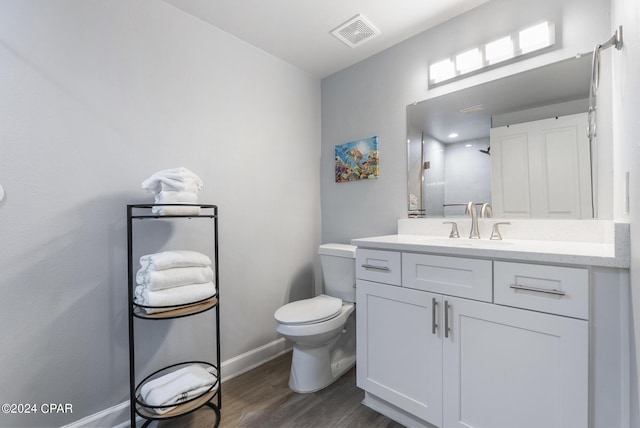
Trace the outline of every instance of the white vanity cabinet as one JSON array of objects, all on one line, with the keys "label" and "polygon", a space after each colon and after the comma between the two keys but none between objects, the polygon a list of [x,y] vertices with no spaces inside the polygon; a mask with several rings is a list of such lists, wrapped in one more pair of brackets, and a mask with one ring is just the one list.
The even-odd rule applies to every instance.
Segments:
[{"label": "white vanity cabinet", "polygon": [[[357,263],[357,382],[366,392],[365,404],[409,426],[483,428],[588,428],[589,413],[588,320],[542,312],[545,298],[556,302],[572,298],[571,309],[583,305],[588,315],[588,276],[585,269],[565,269],[551,266],[496,262],[489,259],[454,257],[387,250],[387,259],[400,256],[402,271],[400,283],[375,282],[370,280],[369,267]],[[520,285],[505,292],[506,305],[496,304],[494,278]],[[587,299],[574,296],[584,289]],[[555,304],[552,311],[561,312],[562,305]],[[358,253],[366,254],[370,249],[359,249]],[[532,279],[534,284],[525,284],[525,278]],[[536,310],[527,309],[530,304],[537,305]],[[522,289],[528,285],[538,286],[528,290]],[[384,251],[377,250],[377,257],[383,256]]]}]

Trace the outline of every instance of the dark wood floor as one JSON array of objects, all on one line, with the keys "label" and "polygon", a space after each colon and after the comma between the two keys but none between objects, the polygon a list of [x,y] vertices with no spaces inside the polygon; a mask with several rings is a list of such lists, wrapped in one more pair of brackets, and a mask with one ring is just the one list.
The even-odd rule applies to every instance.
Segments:
[{"label": "dark wood floor", "polygon": [[[307,394],[296,394],[287,387],[292,354],[288,353],[278,358],[223,384],[221,428],[344,428],[348,427],[377,428],[401,428],[401,425],[383,416],[361,404],[364,392],[356,387],[355,368],[348,372],[333,384],[319,392]],[[155,425],[149,425],[165,428],[198,428],[211,427],[215,417],[211,410],[205,407],[191,414]]]}]

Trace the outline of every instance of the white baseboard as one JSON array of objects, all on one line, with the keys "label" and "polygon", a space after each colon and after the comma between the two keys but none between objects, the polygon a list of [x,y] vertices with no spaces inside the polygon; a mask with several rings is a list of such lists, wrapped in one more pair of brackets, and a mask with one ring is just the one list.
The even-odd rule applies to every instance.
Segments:
[{"label": "white baseboard", "polygon": [[221,366],[222,382],[227,381],[267,362],[291,350],[290,344],[282,337],[271,342],[240,355],[229,359],[222,362]]},{"label": "white baseboard", "polygon": [[[129,401],[126,401],[88,416],[72,423],[64,426],[61,428],[83,428],[106,427],[112,427],[125,428],[129,426]],[[126,419],[126,422],[118,422]]]},{"label": "white baseboard", "polygon": [[[130,423],[128,417],[126,421],[114,426],[113,428],[130,428]],[[136,416],[136,426],[142,425],[144,422],[146,420],[139,416]],[[127,405],[127,409],[128,411],[128,407]],[[84,427],[87,428],[89,427]]]},{"label": "white baseboard", "polygon": [[362,404],[395,421],[407,427],[420,428],[437,428],[437,427],[428,423],[383,400],[372,394],[365,392],[365,398],[363,399]]},{"label": "white baseboard", "polygon": [[[284,338],[280,338],[240,355],[229,359],[222,362],[220,368],[222,376],[221,381],[223,383],[265,363],[291,350],[291,347]],[[102,427],[125,428],[129,428],[129,400],[88,416],[65,426],[61,428],[91,428]]]}]

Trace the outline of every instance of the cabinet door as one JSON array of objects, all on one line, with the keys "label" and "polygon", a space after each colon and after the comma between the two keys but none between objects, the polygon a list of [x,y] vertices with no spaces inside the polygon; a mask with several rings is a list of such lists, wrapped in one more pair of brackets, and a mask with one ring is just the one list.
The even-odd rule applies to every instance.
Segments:
[{"label": "cabinet door", "polygon": [[357,383],[360,388],[415,416],[440,426],[442,415],[442,329],[437,320],[441,313],[441,295],[375,283],[357,279]]},{"label": "cabinet door", "polygon": [[588,325],[587,321],[494,305],[462,299],[444,297],[450,332],[443,342],[444,401],[443,406],[444,427],[485,428],[584,428],[588,426]]}]

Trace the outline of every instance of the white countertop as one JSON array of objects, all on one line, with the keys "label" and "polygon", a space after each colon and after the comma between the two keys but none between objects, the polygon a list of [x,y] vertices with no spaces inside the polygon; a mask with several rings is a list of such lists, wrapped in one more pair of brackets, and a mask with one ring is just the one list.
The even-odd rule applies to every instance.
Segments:
[{"label": "white countertop", "polygon": [[465,237],[451,239],[441,235],[413,234],[402,234],[352,239],[351,243],[359,247],[377,249],[431,253],[458,256],[481,257],[485,258],[541,262],[570,265],[595,266],[622,268],[628,268],[630,263],[629,240],[629,224],[616,224],[612,239],[607,242],[588,242],[551,240],[507,239],[500,241],[470,239]]}]

